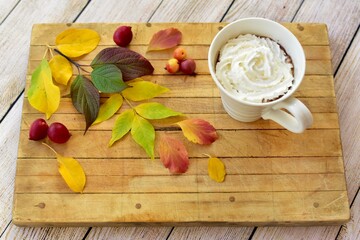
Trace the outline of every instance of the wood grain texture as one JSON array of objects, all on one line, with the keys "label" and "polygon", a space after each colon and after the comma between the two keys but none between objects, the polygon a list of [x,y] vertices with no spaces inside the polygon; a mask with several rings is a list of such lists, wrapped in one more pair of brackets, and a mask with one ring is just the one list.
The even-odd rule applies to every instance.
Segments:
[{"label": "wood grain texture", "polygon": [[18,227],[12,224],[11,224],[2,237],[5,239],[20,239],[35,240],[39,239],[56,240],[61,240],[82,239],[86,233],[88,229],[87,227],[78,228],[70,227],[44,227],[40,228],[26,227]]},{"label": "wood grain texture", "polygon": [[0,194],[1,198],[0,217],[0,232],[2,233],[7,225],[11,220],[11,216],[14,184],[15,169],[16,165],[17,151],[16,147],[9,147],[12,146],[17,146],[18,140],[20,130],[18,126],[21,117],[22,101],[18,101],[14,106],[12,110],[8,113],[8,117],[4,119],[1,123],[0,128],[0,137],[1,141],[0,148],[1,159],[0,164],[0,175],[2,180],[0,182]]},{"label": "wood grain texture", "polygon": [[[359,71],[360,37],[358,33],[345,57],[335,78],[335,87],[339,113],[340,127],[342,139],[342,145],[344,152],[344,159],[346,171],[347,185],[350,202],[354,197],[360,185],[360,166],[358,162],[358,153],[359,145],[358,141],[354,141],[359,135],[359,121],[353,119],[358,119],[360,114],[360,104],[359,99],[355,93],[360,91],[358,80]],[[354,1],[346,1],[341,7],[334,1],[325,1],[319,2],[309,1],[305,1],[294,21],[307,21],[312,22],[316,21],[327,22],[330,36],[330,45],[332,49],[334,66],[336,67],[343,55],[354,32],[359,23],[359,18],[354,16],[359,14],[359,4]],[[282,238],[288,239],[297,238],[301,236],[307,239],[335,239],[339,231],[339,226],[331,227],[293,228],[284,228],[280,227],[274,228],[258,228],[254,236],[255,239],[273,238],[275,239]],[[341,228],[344,235],[339,235],[338,239],[356,239],[352,230],[350,235],[346,235],[348,224]],[[356,213],[352,215],[349,229],[353,228],[354,218],[360,214]],[[334,11],[335,5],[340,15],[329,13]],[[344,47],[341,51],[342,45]]]},{"label": "wood grain texture", "polygon": [[232,0],[223,0],[221,5],[217,0],[200,1],[196,0],[181,1],[175,0],[164,0],[159,7],[153,16],[151,17],[150,22],[207,22],[219,22],[226,11]]},{"label": "wood grain texture", "polygon": [[91,1],[87,7],[84,10],[77,20],[77,22],[115,22],[119,23],[124,22],[147,22],[156,10],[158,6],[161,2],[161,0],[154,0],[150,1],[146,0],[120,0],[122,1],[114,0],[103,0],[99,1]]},{"label": "wood grain texture", "polygon": [[[299,10],[294,19],[295,22],[322,22],[327,24],[329,32],[330,46],[332,54],[333,72],[338,68],[340,61],[346,50],[360,23],[360,5],[358,0],[345,0],[340,3],[336,0],[330,0],[312,1],[306,0]],[[336,9],[336,14],[334,14],[334,9]]]},{"label": "wood grain texture", "polygon": [[300,6],[302,1],[300,0],[293,1],[289,0],[271,1],[265,1],[257,0],[253,1],[239,0],[235,0],[233,4],[226,15],[223,21],[228,22],[234,21],[241,18],[252,17],[261,17],[271,19],[280,22],[291,22],[291,21],[297,10]]},{"label": "wood grain texture", "polygon": [[[15,189],[14,222],[20,225],[102,225],[106,223],[113,225],[141,223],[181,224],[202,223],[227,223],[243,225],[256,224],[277,224],[336,223],[345,221],[348,217],[347,198],[338,125],[333,123],[334,128],[312,128],[301,134],[294,134],[280,128],[270,128],[266,121],[257,121],[259,128],[243,128],[234,122],[225,129],[216,129],[220,139],[209,146],[199,147],[188,142],[185,143],[192,163],[187,174],[177,177],[169,176],[166,169],[160,170],[161,164],[156,153],[156,159],[149,165],[146,155],[128,135],[120,143],[109,149],[106,141],[94,141],[94,139],[109,139],[111,134],[110,129],[89,130],[84,136],[78,125],[72,131],[71,142],[53,147],[63,155],[75,157],[90,169],[98,169],[91,174],[87,171],[87,186],[82,195],[72,194],[57,172],[49,173],[55,168],[53,153],[38,142],[28,140],[29,121],[26,115],[33,117],[38,113],[28,103],[25,96],[23,109],[25,129],[21,130],[18,156],[19,160]],[[185,113],[196,114],[209,114],[231,120],[224,112],[219,95],[210,90],[208,95],[200,98],[196,95],[196,86],[192,96],[183,96],[184,87],[197,81],[209,82],[210,75],[205,71],[184,82],[168,81],[167,87],[178,86],[178,91],[171,92],[157,100],[167,106]],[[317,74],[318,65],[314,64],[313,72],[307,73],[305,87],[298,93],[299,98],[315,113],[330,115],[336,111],[331,71],[322,76]],[[206,161],[203,157],[204,152],[229,160],[229,172],[224,183],[220,186],[208,178],[206,171]],[[189,43],[194,39],[193,49],[209,42],[206,38],[212,38],[222,24],[184,24],[178,24],[184,35],[190,35],[195,30],[211,29],[202,39],[194,37],[185,40]],[[286,24],[286,26],[301,35],[304,42],[309,43],[319,39],[326,45],[327,39],[323,35],[327,32],[324,25],[307,24],[303,29],[302,35],[298,30],[298,24]],[[38,25],[34,28],[31,46],[40,46],[39,42],[47,42],[44,32],[59,32],[65,25]],[[160,27],[170,26],[165,24],[132,24],[138,40],[133,45],[141,44],[142,35],[150,35]],[[69,116],[77,116],[69,98],[63,97],[58,111],[59,121],[66,124]],[[107,34],[114,24],[85,24],[96,29],[102,34],[102,46],[108,42]],[[168,133],[177,138],[183,138],[178,128],[163,128],[160,123],[157,127],[156,139]],[[105,170],[101,172],[99,167],[106,159],[119,168],[119,172]],[[147,77],[152,81],[156,82],[168,74],[159,72],[153,76]],[[271,171],[265,172],[261,162],[266,158],[271,164]],[[86,202],[88,208],[101,210],[83,213],[80,202]],[[58,199],[62,199],[63,209],[54,214],[48,214],[58,209]],[[34,175],[24,173],[24,165],[33,169]],[[32,64],[38,60],[30,60],[28,71],[32,71]],[[237,171],[243,162],[246,172]],[[251,159],[255,164],[251,170],[251,166],[245,163]],[[135,167],[133,173],[124,170],[131,166]],[[316,31],[320,34],[314,37],[306,35]],[[314,173],[307,169],[319,166]],[[149,57],[152,64],[160,61]],[[103,204],[110,206],[107,211],[103,209]],[[196,58],[196,62],[207,61]],[[311,61],[324,61],[320,58]],[[148,168],[142,173],[140,169]],[[76,208],[72,207],[77,200]],[[332,121],[337,122],[336,116]]]},{"label": "wood grain texture", "polygon": [[119,240],[138,239],[161,240],[166,239],[169,234],[171,230],[171,227],[157,227],[153,226],[151,227],[93,227],[89,233],[86,239],[110,239]]},{"label": "wood grain texture", "polygon": [[349,240],[356,239],[360,239],[360,213],[359,215],[360,209],[360,195],[358,190],[358,193],[352,204],[351,213],[352,218],[351,218],[350,222],[343,226],[340,231],[337,239],[345,240],[345,239]]},{"label": "wood grain texture", "polygon": [[5,63],[0,65],[0,76],[2,80],[0,82],[0,119],[2,118],[10,106],[19,95],[25,86],[25,81],[24,81],[26,73],[27,58],[29,50],[28,46],[30,41],[32,24],[39,22],[72,22],[79,12],[86,5],[86,0],[76,1],[70,1],[64,0],[58,1],[58,4],[48,4],[48,1],[38,0],[40,1],[33,1],[30,5],[25,1],[21,1],[17,6],[12,13],[0,27],[0,32],[1,36],[0,43],[0,51],[2,55],[2,59],[6,59]]},{"label": "wood grain texture", "polygon": [[243,239],[248,239],[252,232],[253,228],[249,227],[190,227],[192,228],[186,227],[175,227],[168,239],[171,240],[185,239],[192,240],[213,240],[220,239],[224,240]]},{"label": "wood grain texture", "polygon": [[20,0],[0,0],[0,7],[1,5],[0,12],[0,23],[2,23],[5,19],[11,12],[12,10],[16,5],[19,1]]}]

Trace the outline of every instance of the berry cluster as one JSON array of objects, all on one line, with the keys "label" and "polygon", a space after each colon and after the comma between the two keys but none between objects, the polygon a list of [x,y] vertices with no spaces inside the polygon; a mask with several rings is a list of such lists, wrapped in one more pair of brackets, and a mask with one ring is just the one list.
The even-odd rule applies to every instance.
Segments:
[{"label": "berry cluster", "polygon": [[173,74],[179,71],[180,71],[185,74],[191,75],[194,74],[196,68],[196,64],[194,60],[189,58],[187,60],[186,57],[187,55],[185,49],[181,47],[179,47],[174,50],[173,54],[173,58],[169,59],[165,67],[165,68],[168,72]]},{"label": "berry cluster", "polygon": [[29,132],[29,139],[37,141],[42,139],[46,137],[47,136],[52,142],[57,143],[64,143],[68,141],[71,135],[66,127],[62,124],[58,122],[54,122],[49,127],[48,125],[44,119],[40,118],[38,119],[37,119],[31,124]]}]

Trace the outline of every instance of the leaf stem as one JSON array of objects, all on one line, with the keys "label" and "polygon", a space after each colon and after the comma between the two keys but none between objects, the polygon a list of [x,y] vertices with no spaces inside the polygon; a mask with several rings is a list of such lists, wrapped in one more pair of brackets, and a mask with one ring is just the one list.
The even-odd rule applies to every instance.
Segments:
[{"label": "leaf stem", "polygon": [[58,154],[54,149],[44,142],[42,142],[42,144],[49,148],[51,150],[56,154],[54,155],[58,155]]},{"label": "leaf stem", "polygon": [[47,54],[49,49],[47,47],[46,49],[42,59],[44,59],[45,58]]},{"label": "leaf stem", "polygon": [[209,158],[213,158],[208,154],[203,153],[201,154]]},{"label": "leaf stem", "polygon": [[91,73],[90,72],[83,68],[81,67],[84,66],[91,66],[89,65],[81,65],[78,63],[74,61],[68,57],[60,51],[58,49],[54,48],[55,53],[56,52],[65,58],[70,62],[77,67],[79,74],[80,75],[81,70],[87,73]]},{"label": "leaf stem", "polygon": [[121,94],[122,96],[130,107],[133,109],[135,108],[133,106],[130,102],[130,101]]}]

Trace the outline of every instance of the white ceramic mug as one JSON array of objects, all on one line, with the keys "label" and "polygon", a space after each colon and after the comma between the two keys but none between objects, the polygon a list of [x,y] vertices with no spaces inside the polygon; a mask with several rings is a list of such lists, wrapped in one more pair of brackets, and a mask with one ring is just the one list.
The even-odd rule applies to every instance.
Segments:
[{"label": "white ceramic mug", "polygon": [[[303,132],[306,128],[310,127],[313,121],[312,115],[308,108],[299,100],[292,96],[302,82],[305,72],[305,57],[303,49],[296,37],[287,29],[279,23],[267,19],[259,18],[246,18],[238,20],[227,25],[216,35],[211,44],[208,54],[208,63],[210,72],[213,79],[220,91],[222,102],[225,110],[234,119],[245,122],[251,122],[261,118],[266,119],[270,119],[276,122],[290,131],[297,133]],[[294,82],[290,90],[280,98],[269,102],[260,103],[248,102],[238,98],[224,88],[217,78],[215,73],[215,69],[221,47],[225,45],[229,39],[235,38],[242,34],[252,34],[270,38],[280,44],[291,58],[294,66]]]}]

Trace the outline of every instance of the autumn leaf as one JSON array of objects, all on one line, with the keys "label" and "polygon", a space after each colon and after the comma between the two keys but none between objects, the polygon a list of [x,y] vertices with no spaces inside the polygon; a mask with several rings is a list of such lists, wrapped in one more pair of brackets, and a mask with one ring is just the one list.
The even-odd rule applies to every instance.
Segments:
[{"label": "autumn leaf", "polygon": [[115,142],[119,140],[129,132],[132,126],[135,115],[134,110],[130,109],[127,110],[123,112],[122,112],[116,120],[114,126],[112,130],[112,135],[111,139],[109,143],[109,147],[113,145]]},{"label": "autumn leaf", "polygon": [[139,105],[135,107],[135,111],[141,116],[147,119],[162,119],[167,118],[172,116],[176,116],[183,115],[179,112],[173,111],[174,110],[168,108],[161,104],[156,102],[152,102],[148,103],[144,103]]},{"label": "autumn leaf", "polygon": [[49,62],[49,63],[51,70],[53,79],[58,83],[66,86],[71,78],[73,73],[73,70],[71,65],[69,61],[64,57],[60,55],[55,55]]},{"label": "autumn leaf", "polygon": [[218,137],[216,131],[216,129],[208,122],[204,120],[200,119],[188,119],[175,123],[180,126],[184,135],[189,141],[200,144],[204,145],[208,145],[214,142]]},{"label": "autumn leaf", "polygon": [[56,45],[59,50],[66,56],[71,58],[75,58],[83,55],[89,53],[95,49],[100,41],[100,35],[96,31],[89,29],[75,29],[71,28],[66,30],[59,34],[56,38]]},{"label": "autumn leaf", "polygon": [[137,115],[135,115],[132,123],[131,132],[132,137],[135,141],[138,144],[146,151],[147,155],[153,159],[154,159],[154,150],[155,132],[154,128],[151,123],[142,117]]},{"label": "autumn leaf", "polygon": [[121,70],[123,79],[125,81],[131,80],[140,77],[144,75],[148,75],[153,73],[154,69],[150,62],[144,57],[138,53],[131,50],[127,48],[119,47],[113,47],[109,48],[106,48],[100,51],[96,56],[91,63],[91,67],[94,69],[105,64],[113,64]]},{"label": "autumn leaf", "polygon": [[60,88],[53,84],[51,70],[48,61],[44,59],[42,59],[41,63],[35,70],[32,75],[31,80],[30,86],[27,94],[30,105],[37,110],[46,114],[46,118],[49,119],[53,113],[57,110],[60,103]]},{"label": "autumn leaf", "polygon": [[217,182],[223,182],[225,178],[226,173],[225,169],[225,165],[223,163],[219,158],[213,157],[209,157],[208,162],[208,174],[210,178]]},{"label": "autumn leaf", "polygon": [[84,114],[86,122],[85,134],[87,130],[95,120],[97,118],[100,106],[100,95],[98,91],[94,86],[90,80],[81,75],[78,75],[71,85],[71,94],[72,102],[77,111]]},{"label": "autumn leaf", "polygon": [[188,170],[189,162],[188,153],[183,143],[180,141],[174,138],[165,135],[165,136],[161,137],[160,141],[159,142],[158,150],[160,157],[160,159],[165,167],[168,168],[171,173],[184,173]]},{"label": "autumn leaf", "polygon": [[126,88],[128,87],[126,83],[125,84],[122,78],[122,74],[119,68],[112,64],[106,64],[98,67],[94,69],[91,73],[92,81],[97,89],[102,92],[105,93],[111,93],[120,92]]},{"label": "autumn leaf", "polygon": [[48,145],[45,143],[42,144],[46,146],[53,151],[56,155],[57,160],[59,165],[59,172],[66,183],[71,190],[75,192],[83,192],[86,182],[86,176],[84,171],[82,167],[79,162],[75,159],[71,157],[66,157],[59,154],[52,148]]},{"label": "autumn leaf", "polygon": [[178,29],[174,28],[166,28],[168,29],[161,30],[154,34],[151,39],[148,47],[147,51],[153,51],[162,50],[174,47],[178,45],[181,41],[182,37],[182,34]]},{"label": "autumn leaf", "polygon": [[160,95],[161,94],[169,91],[169,89],[165,87],[159,85],[148,81],[143,81],[139,80],[137,81],[129,82],[127,83],[129,87],[130,88],[127,88],[122,91],[122,95],[127,99],[133,101],[141,101],[151,99]]},{"label": "autumn leaf", "polygon": [[100,123],[109,119],[110,118],[119,110],[123,103],[123,97],[119,94],[112,94],[100,107],[98,115],[94,122],[91,124],[94,125]]}]

